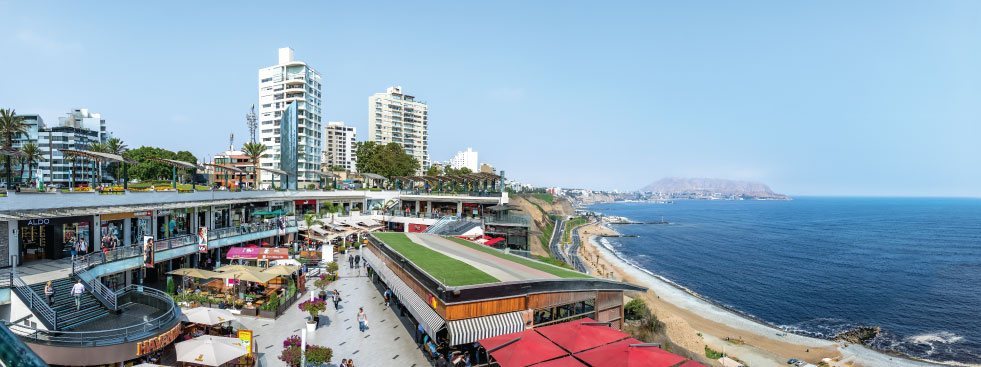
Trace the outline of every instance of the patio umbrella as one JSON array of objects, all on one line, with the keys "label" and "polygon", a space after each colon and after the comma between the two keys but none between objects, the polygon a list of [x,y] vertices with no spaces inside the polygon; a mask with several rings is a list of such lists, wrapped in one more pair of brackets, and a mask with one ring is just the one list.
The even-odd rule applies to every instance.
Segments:
[{"label": "patio umbrella", "polygon": [[575,354],[578,359],[593,367],[667,367],[674,366],[686,360],[685,358],[671,353],[650,344],[646,344],[632,338],[624,340]]},{"label": "patio umbrella", "polygon": [[182,268],[167,273],[167,274],[178,275],[195,278],[206,279],[220,278],[221,274],[220,273],[206,270],[193,268]]},{"label": "patio umbrella", "polygon": [[183,314],[187,321],[193,323],[207,325],[214,325],[236,320],[239,319],[228,310],[205,307],[197,307],[183,312]]},{"label": "patio umbrella", "polygon": [[294,259],[281,259],[279,260],[273,260],[272,263],[274,265],[289,265],[298,267],[302,266],[300,262]]},{"label": "patio umbrella", "polygon": [[263,273],[285,276],[290,275],[300,269],[296,266],[282,265],[277,265],[264,270]]},{"label": "patio umbrella", "polygon": [[241,265],[226,265],[217,269],[217,271],[222,273],[231,272],[235,272],[245,270],[260,272],[264,269],[255,266]]},{"label": "patio umbrella", "polygon": [[226,279],[234,279],[242,281],[246,281],[260,283],[267,283],[278,276],[278,275],[266,273],[250,269],[242,269],[244,270],[232,271],[226,271],[221,274],[221,278]]},{"label": "patio umbrella", "polygon": [[238,338],[220,337],[204,335],[193,339],[175,344],[177,357],[177,361],[209,366],[218,366],[245,355],[247,352]]}]

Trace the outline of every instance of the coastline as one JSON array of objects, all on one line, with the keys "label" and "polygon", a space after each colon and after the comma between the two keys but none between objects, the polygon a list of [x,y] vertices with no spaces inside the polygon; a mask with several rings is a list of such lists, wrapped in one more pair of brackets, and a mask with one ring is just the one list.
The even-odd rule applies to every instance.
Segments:
[{"label": "coastline", "polygon": [[624,281],[647,287],[648,291],[639,295],[664,325],[663,329],[669,340],[690,354],[704,356],[704,346],[726,352],[754,367],[765,366],[785,366],[788,358],[797,358],[816,364],[829,357],[832,366],[899,367],[923,367],[944,365],[897,356],[873,350],[861,345],[849,344],[789,333],[719,305],[669,280],[636,266],[602,243],[602,236],[620,235],[606,224],[594,223],[582,228],[583,244],[580,249],[584,262],[595,275]]}]

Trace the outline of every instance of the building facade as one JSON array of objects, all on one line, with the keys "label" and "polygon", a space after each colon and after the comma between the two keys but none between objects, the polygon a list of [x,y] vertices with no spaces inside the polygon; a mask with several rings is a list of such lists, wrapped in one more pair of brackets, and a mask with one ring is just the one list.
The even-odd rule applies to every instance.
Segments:
[{"label": "building facade", "polygon": [[213,157],[212,166],[208,168],[209,181],[217,186],[222,186],[230,189],[234,189],[241,186],[250,187],[255,187],[255,182],[254,165],[249,157],[244,152],[236,150],[227,150]]},{"label": "building facade", "polygon": [[424,102],[416,100],[414,96],[404,94],[400,85],[387,88],[386,92],[373,94],[369,99],[368,113],[369,135],[368,140],[381,144],[396,143],[402,146],[406,153],[414,157],[420,163],[420,173],[428,168],[431,164],[428,147],[428,105]]},{"label": "building facade", "polygon": [[[81,158],[73,158],[62,153],[62,149],[86,150],[94,143],[105,143],[109,137],[105,120],[101,114],[92,112],[82,107],[69,112],[66,116],[60,118],[57,126],[48,127],[39,115],[23,115],[27,130],[27,134],[20,134],[13,142],[13,148],[20,149],[29,142],[34,142],[42,153],[41,160],[34,163],[33,173],[26,166],[20,177],[21,182],[41,180],[47,185],[58,185],[62,187],[90,183],[96,175],[98,168],[93,166],[92,161]],[[20,173],[19,166],[14,175]]]},{"label": "building facade", "polygon": [[[321,74],[305,63],[294,59],[294,51],[290,48],[281,48],[279,51],[278,64],[259,70],[259,142],[265,145],[269,148],[260,160],[260,168],[281,169],[281,145],[284,140],[296,142],[297,185],[302,187],[318,184],[323,144],[322,125],[322,79]],[[284,114],[289,105],[295,101],[297,128],[291,132],[296,136],[282,137],[281,122]],[[275,176],[269,172],[261,172],[261,183],[271,183]]]},{"label": "building facade", "polygon": [[328,123],[325,129],[325,138],[324,161],[329,170],[335,167],[343,167],[344,170],[354,172],[356,171],[356,128],[351,126],[346,126],[344,122],[338,121],[333,121]]},{"label": "building facade", "polygon": [[468,168],[472,172],[478,172],[479,168],[478,163],[478,152],[472,150],[469,146],[465,151],[459,151],[450,159],[449,164],[454,169]]}]

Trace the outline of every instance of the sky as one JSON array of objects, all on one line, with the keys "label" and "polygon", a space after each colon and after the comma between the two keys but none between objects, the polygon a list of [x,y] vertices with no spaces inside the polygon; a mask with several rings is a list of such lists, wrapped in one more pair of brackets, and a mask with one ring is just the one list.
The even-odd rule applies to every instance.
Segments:
[{"label": "sky", "polygon": [[190,151],[204,159],[226,149],[230,132],[239,146],[246,138],[245,114],[257,100],[257,69],[276,64],[278,47],[293,47],[296,57],[323,73],[325,121],[343,121],[358,128],[360,141],[367,138],[368,96],[394,84],[430,105],[430,150],[433,161],[448,160],[455,152],[473,146],[483,161],[505,171],[509,179],[546,186],[633,190],[663,177],[709,177],[761,181],[778,192],[797,195],[981,196],[981,1],[673,1],[315,2],[274,6],[268,2],[143,2],[1,1],[0,51],[0,106],[25,114],[40,114],[49,125],[72,109],[83,107],[104,114],[111,132],[132,147],[147,145]]}]

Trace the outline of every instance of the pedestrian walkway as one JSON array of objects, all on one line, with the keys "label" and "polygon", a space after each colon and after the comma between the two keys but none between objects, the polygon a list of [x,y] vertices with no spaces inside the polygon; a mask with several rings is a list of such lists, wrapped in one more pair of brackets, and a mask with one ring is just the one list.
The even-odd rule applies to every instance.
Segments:
[{"label": "pedestrian walkway", "polygon": [[[16,267],[17,274],[28,284],[33,284],[46,282],[50,280],[55,280],[65,278],[71,275],[72,266],[71,259],[66,257],[58,260],[41,260],[31,261]],[[0,270],[0,274],[4,275],[13,271],[13,268]]]},{"label": "pedestrian walkway", "polygon": [[[341,278],[330,286],[329,290],[338,289],[342,299],[340,310],[335,310],[332,303],[328,302],[327,310],[320,317],[320,325],[312,335],[308,334],[308,343],[333,348],[333,357],[330,366],[337,366],[342,359],[353,358],[357,367],[382,366],[431,366],[413,340],[414,327],[407,318],[400,318],[391,309],[385,307],[381,289],[368,279],[363,260],[359,276],[358,269],[350,269],[345,258],[340,255],[339,260]],[[254,331],[261,366],[285,366],[283,362],[278,360],[283,340],[292,335],[299,335],[306,326],[305,319],[308,315],[293,304],[286,313],[276,320],[263,319],[251,317],[240,317],[240,323]],[[363,333],[358,330],[357,315],[358,307],[364,307],[367,316],[369,329]],[[312,289],[301,300],[309,299]]]}]

